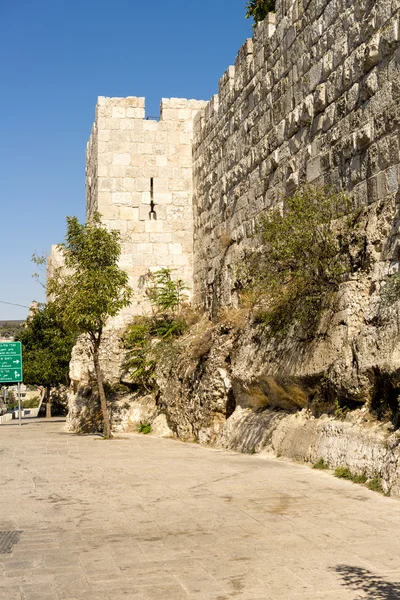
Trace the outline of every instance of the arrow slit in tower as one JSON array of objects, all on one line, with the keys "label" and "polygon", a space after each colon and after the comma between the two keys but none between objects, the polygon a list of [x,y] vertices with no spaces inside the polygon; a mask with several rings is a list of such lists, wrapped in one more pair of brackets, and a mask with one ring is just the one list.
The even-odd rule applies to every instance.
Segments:
[{"label": "arrow slit in tower", "polygon": [[150,206],[149,219],[151,220],[155,220],[157,219],[157,215],[155,210],[154,195],[154,177],[150,178]]}]

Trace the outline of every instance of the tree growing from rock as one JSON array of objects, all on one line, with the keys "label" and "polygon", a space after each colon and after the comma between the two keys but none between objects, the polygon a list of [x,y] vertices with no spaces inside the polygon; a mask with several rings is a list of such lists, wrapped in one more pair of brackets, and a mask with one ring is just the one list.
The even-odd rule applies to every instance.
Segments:
[{"label": "tree growing from rock", "polygon": [[48,284],[48,292],[53,299],[66,329],[77,334],[86,334],[90,344],[104,425],[104,438],[111,438],[111,423],[104,388],[99,356],[99,352],[104,328],[108,319],[117,315],[121,309],[130,304],[132,291],[128,283],[128,274],[117,265],[121,252],[121,241],[120,232],[110,231],[101,223],[100,215],[96,213],[88,224],[81,224],[76,217],[67,217],[67,230],[64,243],[58,246],[64,257],[65,265],[57,269]]},{"label": "tree growing from rock", "polygon": [[73,332],[66,330],[54,303],[45,304],[39,304],[28,318],[24,327],[20,330],[15,339],[22,342],[23,355],[24,381],[27,384],[44,386],[46,390],[46,417],[51,417],[51,389],[63,385],[69,385],[69,365],[72,349],[77,337]]},{"label": "tree growing from rock", "polygon": [[254,23],[253,28],[259,22],[263,21],[269,12],[275,12],[275,0],[247,0],[246,7],[247,11],[245,17],[253,19]]}]

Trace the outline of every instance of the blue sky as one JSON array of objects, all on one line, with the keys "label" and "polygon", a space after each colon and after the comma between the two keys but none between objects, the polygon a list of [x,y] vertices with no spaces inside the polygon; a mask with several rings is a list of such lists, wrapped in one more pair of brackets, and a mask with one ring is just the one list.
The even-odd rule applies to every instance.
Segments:
[{"label": "blue sky", "polygon": [[[31,260],[32,252],[48,253],[52,244],[62,242],[65,230],[65,215],[76,215],[83,220],[85,212],[85,148],[92,124],[97,96],[146,96],[146,114],[159,115],[159,104],[162,97],[178,97],[208,99],[217,91],[218,79],[233,61],[241,45],[251,34],[251,23],[244,18],[246,0],[204,0],[200,3],[177,0],[168,3],[154,0],[150,3],[124,0],[0,0],[0,148],[1,260],[0,300],[27,305],[33,300],[43,301],[44,291],[32,277],[35,267]],[[28,310],[0,303],[0,319],[24,319]]]}]

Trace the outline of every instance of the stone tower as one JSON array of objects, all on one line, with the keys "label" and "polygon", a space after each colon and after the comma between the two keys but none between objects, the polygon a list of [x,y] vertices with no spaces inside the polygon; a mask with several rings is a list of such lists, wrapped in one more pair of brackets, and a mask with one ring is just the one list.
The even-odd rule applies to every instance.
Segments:
[{"label": "stone tower", "polygon": [[143,285],[146,274],[163,266],[173,269],[175,276],[183,279],[191,291],[193,284],[192,146],[193,118],[206,103],[202,101],[179,99],[162,99],[159,120],[145,119],[145,99],[136,97],[118,98],[99,97],[96,109],[96,118],[87,148],[86,165],[86,215],[88,220],[95,210],[102,215],[103,222],[111,229],[120,230],[123,239],[120,266],[127,271],[134,294],[133,304],[119,316],[115,326],[123,325],[133,314],[141,314],[146,308]]}]

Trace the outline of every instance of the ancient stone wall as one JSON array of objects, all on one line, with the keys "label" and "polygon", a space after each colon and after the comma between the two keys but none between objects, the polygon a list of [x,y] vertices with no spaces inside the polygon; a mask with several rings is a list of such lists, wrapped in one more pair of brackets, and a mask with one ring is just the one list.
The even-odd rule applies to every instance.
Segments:
[{"label": "ancient stone wall", "polygon": [[234,66],[228,69],[219,82],[219,91],[195,119],[193,155],[194,165],[194,284],[196,301],[209,309],[221,304],[235,303],[236,268],[245,248],[256,243],[254,236],[257,216],[305,182],[341,185],[352,194],[357,205],[367,204],[398,193],[399,181],[400,69],[399,30],[399,0],[294,0],[278,0],[277,13],[257,26],[253,39],[248,39],[239,52]]},{"label": "ancient stone wall", "polygon": [[122,325],[133,314],[140,314],[147,309],[143,293],[143,283],[147,272],[166,266],[175,270],[174,275],[183,279],[188,286],[192,286],[193,229],[192,206],[192,140],[193,118],[205,103],[200,101],[180,99],[162,99],[160,121],[145,118],[145,102],[143,97],[112,98],[100,97],[96,109],[96,118],[87,149],[87,219],[97,210],[106,225],[121,232],[123,241],[120,265],[126,270],[135,293],[133,304],[113,322],[114,326]]}]

